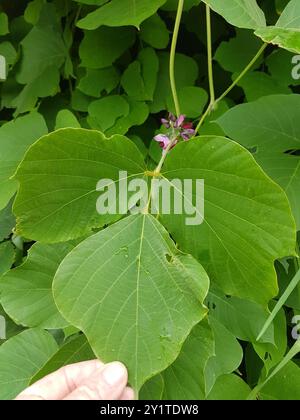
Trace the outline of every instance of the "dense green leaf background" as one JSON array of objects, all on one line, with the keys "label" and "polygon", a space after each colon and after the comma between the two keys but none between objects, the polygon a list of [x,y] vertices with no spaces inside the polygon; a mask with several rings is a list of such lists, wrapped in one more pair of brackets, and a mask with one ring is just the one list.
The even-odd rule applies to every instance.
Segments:
[{"label": "dense green leaf background", "polygon": [[[111,215],[100,216],[96,211],[97,181],[110,178],[119,195],[119,171],[127,171],[128,178],[151,181],[162,150],[152,138],[162,132],[161,119],[177,109],[170,81],[170,51],[178,0],[2,0],[0,6],[0,65],[6,60],[0,72],[0,399],[12,399],[27,386],[63,366],[97,357],[106,362],[121,360],[129,368],[129,382],[141,399],[186,400],[246,400],[252,397],[264,400],[300,399],[300,359],[294,346],[297,329],[294,319],[300,312],[300,284],[292,281],[300,267],[297,235],[300,217],[300,0],[185,0],[174,64],[176,85],[181,113],[196,126],[202,115],[206,116],[196,136],[187,142],[182,142],[169,152],[159,176],[171,185],[174,179],[205,179],[204,222],[198,226],[186,226],[184,215],[128,215],[128,207]],[[207,40],[205,26],[208,7],[211,13],[211,32],[214,87],[217,102],[205,112],[212,98],[207,67]],[[274,307],[276,315],[261,333]],[[234,87],[222,95],[233,82]]]}]

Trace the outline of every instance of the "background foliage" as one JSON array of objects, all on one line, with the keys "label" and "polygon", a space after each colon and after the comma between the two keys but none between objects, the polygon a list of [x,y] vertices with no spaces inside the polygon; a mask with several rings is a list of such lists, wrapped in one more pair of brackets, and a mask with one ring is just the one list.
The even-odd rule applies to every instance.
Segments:
[{"label": "background foliage", "polygon": [[[0,313],[7,321],[6,340],[0,341],[0,399],[11,399],[32,382],[64,365],[97,356],[106,361],[121,359],[129,368],[131,384],[143,399],[300,399],[299,345],[292,339],[293,317],[300,314],[300,287],[297,275],[268,327],[261,332],[276,304],[299,269],[298,248],[296,236],[300,221],[300,162],[299,158],[300,124],[300,52],[300,6],[298,0],[185,0],[175,62],[175,78],[181,112],[199,128],[200,137],[178,145],[168,156],[161,173],[164,178],[205,178],[206,219],[204,225],[186,228],[182,217],[174,214],[156,219],[149,215],[131,216],[118,221],[120,216],[99,216],[96,212],[96,183],[101,178],[117,179],[119,169],[126,170],[130,176],[144,177],[147,169],[153,170],[161,157],[161,150],[153,138],[161,129],[160,119],[176,109],[169,79],[170,48],[178,0],[2,0],[0,4],[0,54],[6,58],[8,78],[1,82],[0,174]],[[213,56],[214,90],[207,66],[206,5],[211,7],[211,37]]]}]

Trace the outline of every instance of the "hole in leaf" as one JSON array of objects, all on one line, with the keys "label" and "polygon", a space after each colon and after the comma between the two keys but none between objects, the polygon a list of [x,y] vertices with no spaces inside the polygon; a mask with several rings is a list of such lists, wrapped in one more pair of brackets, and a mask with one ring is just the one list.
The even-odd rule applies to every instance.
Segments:
[{"label": "hole in leaf", "polygon": [[295,156],[300,156],[300,150],[298,149],[291,149],[286,151],[283,153]]},{"label": "hole in leaf", "polygon": [[169,254],[165,254],[165,257],[168,262],[168,263],[172,263],[173,261],[173,256],[172,256]]},{"label": "hole in leaf", "polygon": [[256,154],[258,150],[258,147],[256,146],[252,146],[254,147],[249,147],[248,150],[251,154]]}]

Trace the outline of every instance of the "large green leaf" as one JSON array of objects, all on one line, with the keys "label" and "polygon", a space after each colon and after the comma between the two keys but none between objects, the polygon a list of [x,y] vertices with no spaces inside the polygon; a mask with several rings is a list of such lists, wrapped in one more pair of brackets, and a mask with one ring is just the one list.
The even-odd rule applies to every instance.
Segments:
[{"label": "large green leaf", "polygon": [[119,171],[127,171],[128,177],[140,177],[144,175],[145,168],[143,158],[134,144],[127,138],[117,135],[108,139],[101,132],[81,129],[62,129],[40,139],[28,152],[18,170],[16,177],[20,182],[20,188],[14,206],[14,211],[17,216],[17,230],[27,237],[47,243],[63,241],[80,237],[89,232],[94,228],[100,227],[111,221],[116,220],[119,216],[111,214],[103,215],[98,214],[96,207],[97,200],[100,195],[96,188],[99,181],[105,179],[115,180],[117,185],[119,181]]},{"label": "large green leaf", "polygon": [[12,230],[15,225],[15,219],[12,213],[12,200],[4,209],[0,210],[0,241],[2,241],[7,238],[11,234]]},{"label": "large green leaf", "polygon": [[23,332],[4,343],[0,348],[0,400],[9,400],[14,398],[30,384],[32,378],[58,350],[57,344],[51,335],[45,331],[37,329],[32,329]]},{"label": "large green leaf", "polygon": [[0,275],[2,275],[8,271],[11,267],[15,260],[15,250],[11,242],[7,241],[0,244]]},{"label": "large green leaf", "polygon": [[28,111],[34,108],[38,97],[44,97],[53,95],[59,91],[60,70],[68,56],[68,51],[67,46],[63,38],[61,28],[57,20],[56,11],[53,4],[46,3],[43,7],[37,23],[21,42],[22,50],[22,58],[20,67],[17,76],[17,81],[26,86],[17,98],[13,101],[13,106],[17,107],[17,114]]},{"label": "large green leaf", "polygon": [[80,91],[89,96],[99,98],[102,92],[110,93],[119,83],[119,75],[117,69],[112,66],[107,68],[99,69],[87,69],[85,76],[81,78],[78,87]]},{"label": "large green leaf", "polygon": [[290,152],[300,149],[300,99],[299,95],[276,95],[259,99],[258,101],[248,104],[239,105],[231,109],[218,119],[218,123],[222,128],[226,134],[246,147],[254,151],[254,156],[257,161],[270,176],[283,187],[289,198],[298,227],[300,223],[300,215],[299,211],[300,201],[300,159],[298,155]]},{"label": "large green leaf", "polygon": [[132,62],[122,76],[121,83],[128,96],[137,101],[152,101],[156,85],[159,68],[159,62],[156,52],[151,48],[144,48],[140,53],[137,61]]},{"label": "large green leaf", "polygon": [[165,0],[112,0],[95,11],[90,13],[84,18],[79,21],[77,25],[82,29],[93,30],[103,25],[115,27],[132,25],[138,28],[142,22],[154,14],[158,9],[161,6],[167,1]]},{"label": "large green leaf", "polygon": [[102,27],[95,31],[85,31],[84,38],[80,44],[79,53],[82,63],[81,61],[82,66],[92,69],[102,69],[111,66],[127,49],[131,47],[135,40],[135,32],[130,28],[116,28]]},{"label": "large green leaf", "polygon": [[[0,325],[1,323],[0,332],[0,346],[6,341],[24,330],[24,328],[15,324],[8,316],[3,309],[1,305],[0,306],[0,318],[1,316]],[[3,328],[4,325],[4,330]]]},{"label": "large green leaf", "polygon": [[66,319],[85,333],[96,355],[104,361],[122,360],[129,369],[130,383],[137,390],[150,378],[166,368],[176,359],[184,342],[194,325],[202,319],[206,312],[203,303],[208,290],[208,277],[200,264],[190,256],[179,253],[168,234],[152,215],[133,215],[94,235],[79,245],[62,263],[55,277],[53,288],[56,304]]},{"label": "large green leaf", "polygon": [[18,324],[28,327],[37,327],[51,329],[63,328],[68,325],[58,311],[55,305],[52,294],[52,284],[55,273],[59,265],[63,259],[74,247],[70,244],[47,245],[36,243],[30,250],[26,262],[22,265],[10,271],[3,276],[0,281],[0,301],[4,309],[11,318]]},{"label": "large green leaf", "polygon": [[215,349],[214,336],[212,331],[206,319],[195,327],[184,344],[179,356],[175,362],[165,371],[161,374],[163,379],[164,387],[163,399],[168,400],[204,400],[206,395],[205,369],[208,361],[214,354]]},{"label": "large green leaf", "polygon": [[259,393],[259,395],[262,400],[270,400],[268,401],[277,400],[300,400],[300,369],[298,365],[290,361],[284,368],[267,383]]},{"label": "large green leaf", "polygon": [[[236,72],[241,73],[244,69],[255,55],[263,43],[253,34],[253,31],[241,29],[236,29],[236,36],[227,41],[223,41],[218,48],[215,54],[215,59],[225,70],[234,73]],[[252,68],[256,68],[260,66],[262,60],[258,60]],[[243,47],[247,44],[247,48]]]},{"label": "large green leaf", "polygon": [[279,363],[281,362],[286,353],[287,347],[287,330],[285,313],[282,308],[274,321],[274,343],[258,343],[254,344],[254,348],[256,352],[264,363],[266,374],[268,374],[270,370]]},{"label": "large green leaf", "polygon": [[246,400],[250,392],[250,388],[241,378],[234,374],[228,375],[223,375],[218,378],[213,388],[207,398],[209,400],[215,400],[219,401],[222,400],[235,401],[242,400]]},{"label": "large green leaf", "polygon": [[242,28],[250,29],[254,29],[265,26],[266,22],[265,17],[263,11],[259,7],[256,0],[202,0],[207,4],[215,11],[219,14],[223,16],[229,23],[235,26]]},{"label": "large green leaf", "polygon": [[300,53],[300,29],[279,28],[275,26],[271,26],[256,30],[255,34],[261,38],[264,42],[273,44],[278,46],[294,53]]},{"label": "large green leaf", "polygon": [[221,322],[211,317],[210,317],[209,321],[212,328],[215,344],[215,353],[208,361],[205,368],[206,395],[210,393],[218,378],[225,374],[229,374],[238,369],[242,362],[243,356],[243,351],[241,346],[233,334],[228,331]]},{"label": "large green leaf", "polygon": [[52,373],[65,366],[72,364],[95,359],[95,356],[85,336],[83,334],[72,339],[66,343],[53,355],[36,375],[32,378],[31,383],[35,383],[35,382]]},{"label": "large green leaf", "polygon": [[[256,303],[246,300],[229,296],[226,296],[216,288],[212,288],[207,299],[207,304],[210,310],[210,314],[225,326],[237,338],[244,341],[256,342],[257,337],[269,316],[269,311]],[[274,344],[274,329],[272,325],[265,334],[262,341],[267,343]]]},{"label": "large green leaf", "polygon": [[291,0],[287,5],[276,24],[276,26],[272,26],[264,28],[259,29],[254,33],[258,36],[262,38],[265,42],[274,44],[286,49],[292,52],[296,53],[300,53],[300,5],[299,0]]},{"label": "large green leaf", "polygon": [[[265,305],[273,297],[277,295],[278,291],[274,262],[278,258],[295,254],[295,226],[287,199],[283,191],[264,174],[249,152],[236,143],[222,137],[209,136],[194,139],[176,146],[166,159],[162,174],[171,184],[173,179],[203,179],[205,183],[205,195],[204,199],[205,215],[199,207],[194,211],[198,221],[194,219],[192,223],[199,223],[204,218],[203,224],[187,225],[186,214],[181,215],[175,214],[161,216],[162,221],[183,250],[192,254],[206,267],[213,281],[219,285],[226,294],[248,299]],[[187,196],[175,186],[175,190],[186,199],[186,203],[191,203],[191,198]]]},{"label": "large green leaf", "polygon": [[287,94],[287,95],[292,93],[292,90],[290,88],[279,83],[275,80],[269,75],[263,72],[258,71],[254,71],[247,74],[238,82],[237,86],[240,86],[244,91],[246,98],[247,102],[256,101],[262,97],[272,95]]},{"label": "large green leaf", "polygon": [[47,127],[43,118],[41,115],[35,112],[29,115],[19,118],[14,121],[8,122],[1,126],[0,131],[0,209],[4,208],[15,193],[17,189],[17,182],[11,178],[14,174],[28,147],[32,144],[39,138],[48,132]]},{"label": "large green leaf", "polygon": [[161,374],[159,374],[152,378],[147,382],[142,387],[139,395],[141,400],[162,400],[164,389],[164,383],[163,378]]}]

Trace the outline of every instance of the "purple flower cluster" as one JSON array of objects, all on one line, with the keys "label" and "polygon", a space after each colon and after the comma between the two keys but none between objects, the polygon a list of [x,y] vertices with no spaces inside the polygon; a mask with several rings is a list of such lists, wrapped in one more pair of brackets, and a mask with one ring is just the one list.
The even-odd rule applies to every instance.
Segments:
[{"label": "purple flower cluster", "polygon": [[163,150],[166,150],[172,141],[172,148],[181,140],[187,141],[195,135],[195,131],[193,127],[193,124],[189,122],[185,122],[185,115],[181,115],[177,118],[170,112],[168,119],[162,119],[161,122],[169,131],[167,134],[159,134],[153,138],[158,142]]}]

